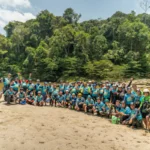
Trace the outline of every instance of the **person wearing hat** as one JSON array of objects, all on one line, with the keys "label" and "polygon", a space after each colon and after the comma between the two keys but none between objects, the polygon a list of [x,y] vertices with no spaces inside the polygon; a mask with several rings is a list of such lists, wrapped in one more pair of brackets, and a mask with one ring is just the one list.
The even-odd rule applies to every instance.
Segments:
[{"label": "person wearing hat", "polygon": [[122,101],[121,103],[121,107],[119,111],[119,113],[120,123],[121,123],[129,117],[131,113],[131,111],[130,107],[126,106],[126,105],[125,101]]},{"label": "person wearing hat", "polygon": [[66,90],[64,96],[64,103],[65,107],[68,107],[70,103],[71,97],[71,93],[70,95],[69,90]]},{"label": "person wearing hat", "polygon": [[9,89],[5,91],[4,96],[4,100],[8,103],[6,104],[11,104],[9,103],[15,100],[15,92],[14,92],[12,87],[9,87]]},{"label": "person wearing hat", "polygon": [[5,93],[5,91],[9,89],[11,80],[11,75],[12,74],[8,73],[7,77],[3,78],[3,82],[4,86],[3,89],[3,93]]},{"label": "person wearing hat", "polygon": [[76,102],[75,110],[80,111],[83,109],[83,106],[85,102],[85,99],[83,98],[81,93],[78,93],[78,96]]},{"label": "person wearing hat", "polygon": [[97,97],[97,101],[94,105],[93,107],[93,111],[94,115],[99,115],[101,110],[102,110],[102,108],[105,104],[104,105],[103,100],[102,102],[100,97]]},{"label": "person wearing hat", "polygon": [[27,95],[31,94],[29,93],[32,92],[33,92],[35,88],[34,84],[32,83],[32,79],[29,79],[29,82],[27,86]]},{"label": "person wearing hat", "polygon": [[37,78],[37,84],[36,82],[34,89],[35,87],[35,94],[38,95],[38,91],[41,91],[39,89],[41,85],[40,82],[39,78],[38,80]]},{"label": "person wearing hat", "polygon": [[24,91],[23,92],[23,88],[20,88],[20,92],[17,93],[17,99],[16,99],[18,102],[20,104],[25,101],[26,95]]},{"label": "person wearing hat", "polygon": [[143,119],[143,122],[145,126],[145,129],[148,130],[150,129],[149,119],[150,109],[150,91],[148,89],[144,89],[143,92],[144,96],[141,102],[139,110],[141,110],[142,115]]},{"label": "person wearing hat", "polygon": [[125,101],[127,106],[130,106],[130,103],[133,102],[134,102],[135,98],[133,94],[131,92],[131,88],[129,86],[127,89],[127,92],[124,97],[124,101]]},{"label": "person wearing hat", "polygon": [[106,98],[107,99],[110,100],[110,88],[109,90],[110,86],[109,84],[106,84],[106,88],[104,89],[103,98],[104,102]]},{"label": "person wearing hat", "polygon": [[63,81],[60,81],[59,87],[59,91],[62,91],[63,95],[64,93],[64,85]]},{"label": "person wearing hat", "polygon": [[31,91],[30,96],[29,94],[26,98],[26,102],[31,105],[33,105],[35,100],[34,93],[32,92]]},{"label": "person wearing hat", "polygon": [[[44,103],[42,93],[41,95],[41,91],[38,91],[38,94],[35,98],[35,105],[38,106],[43,106]],[[31,93],[31,92],[30,91],[30,93]]]},{"label": "person wearing hat", "polygon": [[87,112],[89,112],[87,111],[92,109],[94,105],[94,101],[90,95],[88,95],[88,96],[83,107],[84,107],[85,114]]},{"label": "person wearing hat", "polygon": [[76,93],[73,93],[70,98],[70,102],[69,107],[71,109],[75,109],[76,102],[77,98],[75,94]]},{"label": "person wearing hat", "polygon": [[130,103],[131,112],[129,117],[124,121],[123,122],[122,124],[128,125],[132,127],[133,128],[137,128],[142,126],[142,116],[140,111],[136,108],[135,107],[135,103],[133,102]]}]

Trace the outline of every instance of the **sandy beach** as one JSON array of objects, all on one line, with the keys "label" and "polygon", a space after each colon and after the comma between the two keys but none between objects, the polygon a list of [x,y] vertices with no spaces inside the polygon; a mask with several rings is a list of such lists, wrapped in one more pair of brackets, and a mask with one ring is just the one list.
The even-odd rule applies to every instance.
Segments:
[{"label": "sandy beach", "polygon": [[107,119],[85,114],[84,113],[62,108],[48,107],[37,107],[26,105],[27,106],[15,105],[7,106],[1,99],[0,108],[0,150],[71,150],[108,150],[150,150],[150,134],[146,134],[143,130],[133,130],[125,126],[119,125],[114,125],[110,123]]}]

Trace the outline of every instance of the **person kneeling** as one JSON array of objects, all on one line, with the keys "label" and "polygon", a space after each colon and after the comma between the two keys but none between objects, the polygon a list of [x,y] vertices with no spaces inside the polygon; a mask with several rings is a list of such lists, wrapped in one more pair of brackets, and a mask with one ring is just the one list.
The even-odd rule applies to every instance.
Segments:
[{"label": "person kneeling", "polygon": [[34,103],[35,99],[34,94],[33,96],[33,92],[31,92],[29,96],[26,97],[26,102],[31,105]]},{"label": "person kneeling", "polygon": [[20,92],[18,93],[17,94],[17,99],[18,103],[24,105],[22,104],[26,104],[26,100],[25,99],[26,95],[24,91],[23,92],[23,88],[20,88]]},{"label": "person kneeling", "polygon": [[142,126],[142,116],[140,112],[136,107],[135,109],[135,103],[131,102],[130,106],[131,110],[131,114],[130,114],[129,118],[122,122],[124,123],[121,124],[128,125],[130,126],[128,127],[137,128]]},{"label": "person kneeling", "polygon": [[86,101],[85,100],[84,109],[85,113],[89,111],[90,109],[91,111],[94,105],[94,101],[89,94]]},{"label": "person kneeling", "polygon": [[83,98],[81,93],[79,93],[78,96],[76,103],[75,109],[78,111],[79,111],[83,110],[83,106],[85,101],[85,99]]},{"label": "person kneeling", "polygon": [[41,91],[38,91],[38,94],[35,99],[35,105],[38,106],[43,106],[44,102],[43,97],[41,94]]},{"label": "person kneeling", "polygon": [[105,103],[99,111],[100,115],[104,116],[109,117],[110,113],[110,112],[109,99],[108,101],[106,98]]}]

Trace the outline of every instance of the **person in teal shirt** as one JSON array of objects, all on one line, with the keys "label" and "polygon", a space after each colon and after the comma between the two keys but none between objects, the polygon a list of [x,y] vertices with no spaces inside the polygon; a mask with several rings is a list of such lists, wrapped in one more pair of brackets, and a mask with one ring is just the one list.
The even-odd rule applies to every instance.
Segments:
[{"label": "person in teal shirt", "polygon": [[121,104],[121,110],[120,108],[119,113],[120,123],[121,123],[129,117],[131,113],[131,111],[130,107],[126,106],[126,105],[125,101],[122,101]]},{"label": "person in teal shirt", "polygon": [[125,101],[127,106],[130,106],[131,103],[134,102],[135,98],[133,94],[131,92],[131,88],[128,87],[127,90],[127,92],[124,97],[124,101]]},{"label": "person in teal shirt", "polygon": [[60,91],[57,97],[57,104],[55,104],[59,107],[64,107],[64,96],[62,91]]},{"label": "person in teal shirt", "polygon": [[70,103],[71,97],[71,95],[68,90],[66,90],[64,96],[64,101],[65,105],[64,103],[65,107],[68,107]]},{"label": "person in teal shirt", "polygon": [[106,99],[104,105],[101,107],[99,107],[99,111],[100,115],[104,116],[109,117],[110,113],[109,101],[110,100]]},{"label": "person in teal shirt", "polygon": [[24,91],[23,92],[23,88],[20,88],[20,92],[17,93],[17,100],[19,101],[19,105],[22,101],[25,101],[26,95]]},{"label": "person in teal shirt", "polygon": [[10,105],[10,101],[11,103],[14,99],[15,101],[15,92],[14,92],[12,87],[9,88],[9,89],[5,91],[4,96],[4,98],[8,105],[9,103]]},{"label": "person in teal shirt", "polygon": [[88,112],[88,110],[92,109],[94,105],[94,101],[90,95],[89,94],[85,102],[84,107],[84,111],[87,112]]},{"label": "person in teal shirt", "polygon": [[99,89],[97,87],[96,89],[96,84],[94,84],[92,88],[92,98],[95,102],[97,98],[99,93]]},{"label": "person in teal shirt", "polygon": [[20,86],[19,82],[15,81],[12,81],[12,85],[11,86],[15,92],[17,95],[17,93],[19,89],[19,84]]},{"label": "person in teal shirt", "polygon": [[77,94],[77,86],[76,88],[75,83],[72,83],[71,87],[70,88],[70,93],[72,94],[74,94],[72,93]]},{"label": "person in teal shirt", "polygon": [[39,89],[41,85],[40,82],[39,78],[38,80],[37,78],[37,82],[34,87],[35,89],[35,94],[38,95],[38,91],[40,91],[40,89]]},{"label": "person in teal shirt", "polygon": [[63,91],[61,92],[64,93],[64,85],[62,81],[61,82],[59,86],[59,91]]},{"label": "person in teal shirt", "polygon": [[38,106],[43,106],[44,102],[43,100],[43,96],[41,95],[41,91],[38,91],[38,94],[35,98],[35,105]]},{"label": "person in teal shirt", "polygon": [[46,101],[48,92],[47,89],[48,89],[47,86],[48,83],[46,82],[45,81],[43,86],[41,86],[41,91],[43,98],[43,99],[45,103],[46,106]]},{"label": "person in teal shirt", "polygon": [[35,100],[35,98],[33,92],[31,92],[30,95],[29,94],[26,98],[26,102],[31,105],[34,104]]},{"label": "person in teal shirt", "polygon": [[3,78],[4,87],[3,88],[3,93],[5,93],[5,91],[9,89],[11,80],[11,75],[10,72],[6,78]]},{"label": "person in teal shirt", "polygon": [[82,91],[83,94],[83,96],[86,100],[88,96],[91,92],[91,89],[88,85],[87,87],[87,83],[84,83],[84,87],[83,85],[81,93]]},{"label": "person in teal shirt", "polygon": [[106,84],[106,88],[105,88],[103,93],[103,97],[104,103],[106,99],[110,100],[110,89],[109,91],[110,85],[108,84]]},{"label": "person in teal shirt", "polygon": [[122,124],[125,124],[131,126],[133,128],[137,128],[142,126],[142,116],[140,110],[139,111],[136,107],[135,109],[135,103],[133,102],[130,103],[131,112],[129,117],[124,121],[123,122]]},{"label": "person in teal shirt", "polygon": [[94,115],[99,115],[101,110],[102,110],[102,106],[103,108],[105,104],[104,105],[103,101],[101,101],[100,97],[97,97],[97,101],[94,105],[93,107],[93,111]]},{"label": "person in teal shirt", "polygon": [[81,93],[78,93],[78,97],[77,97],[75,109],[78,111],[82,110],[83,108],[84,102],[85,104],[85,99],[83,98]]},{"label": "person in teal shirt", "polygon": [[26,79],[23,79],[21,85],[20,85],[23,89],[24,92],[28,91],[27,90],[27,84],[25,80]]},{"label": "person in teal shirt", "polygon": [[137,89],[137,94],[135,95],[134,102],[136,106],[134,107],[139,108],[141,103],[144,96],[143,97],[142,93],[140,89]]},{"label": "person in teal shirt", "polygon": [[53,107],[55,105],[56,108],[56,105],[58,97],[59,90],[57,88],[56,84],[53,85],[53,90],[52,95]]},{"label": "person in teal shirt", "polygon": [[29,96],[31,91],[32,92],[33,92],[35,88],[34,84],[33,84],[31,79],[29,79],[29,82],[27,86],[28,94]]}]

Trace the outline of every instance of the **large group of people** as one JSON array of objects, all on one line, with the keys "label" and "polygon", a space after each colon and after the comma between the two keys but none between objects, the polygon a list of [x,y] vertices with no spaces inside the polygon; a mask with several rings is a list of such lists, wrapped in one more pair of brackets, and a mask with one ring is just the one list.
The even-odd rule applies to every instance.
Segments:
[{"label": "large group of people", "polygon": [[62,107],[72,109],[78,111],[82,111],[86,113],[92,113],[94,115],[111,118],[112,120],[115,119],[122,125],[127,125],[132,128],[139,128],[144,127],[145,131],[150,133],[150,91],[147,89],[142,90],[138,89],[136,84],[132,84],[133,79],[131,79],[127,86],[126,83],[118,82],[111,82],[107,81],[103,82],[90,81],[86,82],[78,81],[70,83],[68,82],[62,82],[56,83],[46,82],[42,83],[38,79],[36,83],[33,83],[31,78],[28,80],[15,78],[15,80],[11,80],[11,74],[7,74],[9,76],[3,79],[4,86],[3,93],[6,101],[9,105],[13,101],[16,103],[24,105],[27,104],[39,106],[49,105],[55,107]]}]

